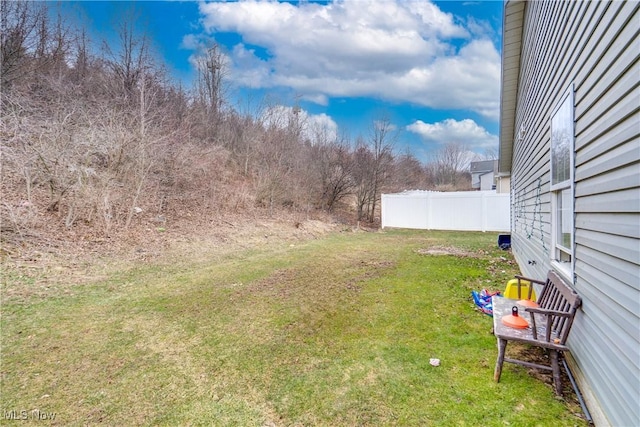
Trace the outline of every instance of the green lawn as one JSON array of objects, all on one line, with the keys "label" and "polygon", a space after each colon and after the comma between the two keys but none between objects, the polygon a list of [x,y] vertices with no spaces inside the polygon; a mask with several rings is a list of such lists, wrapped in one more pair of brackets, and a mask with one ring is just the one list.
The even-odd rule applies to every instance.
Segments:
[{"label": "green lawn", "polygon": [[[388,231],[375,233],[337,233],[309,242],[285,242],[213,257],[136,266],[112,274],[107,280],[74,286],[72,291],[44,297],[11,298],[2,302],[0,424],[16,425],[6,417],[26,415],[28,419],[19,425],[38,424],[31,410],[56,415],[51,425],[226,425],[230,426],[477,425],[584,425],[576,405],[554,397],[551,385],[536,379],[526,369],[506,364],[500,384],[492,382],[497,351],[489,317],[474,310],[469,291],[486,287],[501,288],[517,269],[509,253],[498,250],[496,234],[411,231]],[[447,248],[457,255],[430,255],[428,249]],[[2,286],[31,286],[7,280]],[[440,358],[441,366],[430,366],[430,358]]]}]

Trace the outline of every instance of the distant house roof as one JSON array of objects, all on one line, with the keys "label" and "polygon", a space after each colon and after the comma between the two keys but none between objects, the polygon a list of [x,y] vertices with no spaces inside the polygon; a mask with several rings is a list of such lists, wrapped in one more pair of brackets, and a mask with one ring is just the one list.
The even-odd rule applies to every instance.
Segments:
[{"label": "distant house roof", "polygon": [[496,160],[487,160],[485,161],[478,161],[470,163],[470,172],[473,173],[493,172],[495,169]]}]

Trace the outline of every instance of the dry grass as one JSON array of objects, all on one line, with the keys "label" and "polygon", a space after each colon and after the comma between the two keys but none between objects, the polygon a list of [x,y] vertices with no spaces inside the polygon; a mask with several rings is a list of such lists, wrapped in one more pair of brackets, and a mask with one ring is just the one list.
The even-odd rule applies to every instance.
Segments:
[{"label": "dry grass", "polygon": [[[501,384],[492,383],[492,374],[496,351],[489,318],[475,311],[469,297],[470,289],[501,286],[514,271],[512,259],[496,249],[494,235],[477,233],[390,232],[372,233],[346,231],[317,238],[277,237],[275,231],[266,238],[255,234],[253,244],[241,239],[224,250],[217,246],[201,246],[193,259],[177,250],[154,262],[135,262],[122,269],[105,270],[105,280],[71,283],[43,294],[16,291],[2,302],[2,412],[37,409],[58,414],[51,425],[244,425],[267,426],[294,425],[546,425],[582,425],[575,403],[555,399],[550,383],[539,381],[524,370],[506,367]],[[418,249],[448,247],[474,256],[420,254]],[[35,285],[13,280],[2,284],[5,296],[9,289]],[[428,364],[434,356],[442,361],[438,368]]]}]

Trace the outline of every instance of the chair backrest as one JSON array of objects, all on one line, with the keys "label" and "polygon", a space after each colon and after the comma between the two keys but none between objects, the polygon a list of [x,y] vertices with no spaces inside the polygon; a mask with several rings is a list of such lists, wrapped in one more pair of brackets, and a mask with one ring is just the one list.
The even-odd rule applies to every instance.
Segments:
[{"label": "chair backrest", "polygon": [[570,315],[569,317],[562,317],[556,316],[552,324],[551,331],[560,341],[560,344],[565,345],[576,311],[581,305],[581,298],[572,288],[553,271],[549,271],[546,282],[541,292],[537,302],[541,308],[566,313]]}]

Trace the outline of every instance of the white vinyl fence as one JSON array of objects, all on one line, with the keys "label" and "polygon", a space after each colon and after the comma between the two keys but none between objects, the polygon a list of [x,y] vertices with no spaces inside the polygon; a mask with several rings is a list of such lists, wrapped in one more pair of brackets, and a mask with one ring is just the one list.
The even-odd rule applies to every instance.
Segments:
[{"label": "white vinyl fence", "polygon": [[416,191],[407,191],[396,194],[382,194],[381,202],[382,227],[445,230],[487,231],[510,232],[510,195],[506,193],[497,193],[493,191],[447,192]]}]

